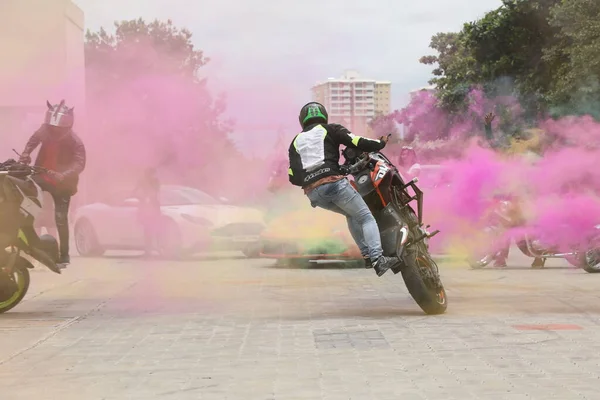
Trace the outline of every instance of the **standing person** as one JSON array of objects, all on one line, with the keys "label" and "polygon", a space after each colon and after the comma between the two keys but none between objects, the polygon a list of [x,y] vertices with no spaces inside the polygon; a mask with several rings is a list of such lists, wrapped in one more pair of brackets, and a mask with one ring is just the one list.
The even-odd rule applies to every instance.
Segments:
[{"label": "standing person", "polygon": [[157,250],[158,244],[158,235],[160,227],[161,212],[160,207],[160,182],[156,174],[156,168],[151,168],[146,169],[142,178],[135,189],[134,193],[140,201],[138,213],[138,217],[141,223],[144,232],[145,256],[151,256],[153,251]]},{"label": "standing person", "polygon": [[416,152],[413,147],[407,146],[403,146],[401,149],[400,154],[398,158],[398,167],[403,175],[405,175],[410,179],[418,176],[421,170],[421,165],[419,164]]},{"label": "standing person", "polygon": [[74,107],[66,107],[64,99],[58,104],[53,105],[47,101],[47,110],[43,124],[29,139],[20,157],[20,162],[27,164],[31,163],[31,153],[40,145],[41,145],[34,165],[46,168],[50,171],[35,178],[42,190],[49,192],[54,202],[55,220],[59,238],[60,249],[59,264],[66,265],[70,263],[69,246],[69,225],[68,218],[71,199],[77,192],[79,176],[85,168],[86,162],[86,152],[84,144],[72,128],[74,124]]},{"label": "standing person", "polygon": [[387,143],[389,136],[375,140],[357,136],[353,134],[341,125],[328,123],[328,115],[324,105],[311,101],[300,109],[299,120],[303,132],[296,135],[289,148],[289,180],[293,185],[302,187],[313,207],[318,207],[344,215],[347,219],[349,229],[364,259],[367,267],[373,266],[377,275],[381,276],[391,267],[399,262],[398,258],[384,256],[378,227],[375,219],[362,197],[351,185],[340,169],[339,162],[341,145],[366,151],[377,151],[383,149]]}]

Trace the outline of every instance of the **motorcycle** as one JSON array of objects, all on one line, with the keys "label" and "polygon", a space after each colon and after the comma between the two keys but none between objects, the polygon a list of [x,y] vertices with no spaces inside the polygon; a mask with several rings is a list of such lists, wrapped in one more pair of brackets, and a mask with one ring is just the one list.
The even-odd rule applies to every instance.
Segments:
[{"label": "motorcycle", "polygon": [[0,164],[0,249],[4,249],[0,254],[0,313],[4,313],[19,304],[27,293],[30,282],[29,269],[35,268],[28,258],[36,260],[54,272],[60,274],[61,270],[57,263],[59,256],[59,249],[57,241],[52,235],[46,235],[38,236],[34,227],[34,221],[41,211],[43,206],[42,190],[33,178],[37,173],[49,173],[49,171],[39,167],[34,167],[19,163],[11,159]]},{"label": "motorcycle", "polygon": [[[429,225],[423,226],[423,193],[416,184],[419,180],[415,178],[406,183],[398,170],[388,158],[380,152],[365,153],[353,148],[347,147],[341,152],[346,161],[341,167],[344,175],[352,175],[354,179],[351,183],[365,201],[375,218],[379,228],[384,256],[397,256],[401,262],[390,268],[396,274],[400,272],[411,296],[426,314],[443,314],[447,308],[447,296],[440,278],[438,267],[429,253],[429,239],[440,231],[428,232]],[[417,211],[409,204],[416,201]],[[415,194],[409,193],[410,188]]]},{"label": "motorcycle", "polygon": [[[526,233],[516,241],[516,247],[526,256],[540,261],[534,267],[543,268],[547,258],[560,258],[564,259],[572,265],[578,268],[583,268],[586,272],[593,273],[600,272],[600,255],[599,250],[592,246],[587,250],[582,251],[576,250],[565,252],[560,252],[555,248],[544,245],[536,238]],[[497,197],[492,204],[490,215],[486,218],[487,226],[484,231],[492,243],[499,240],[504,232],[509,229],[524,226],[525,220],[518,202],[514,201],[510,199]],[[500,257],[506,258],[501,254],[507,250],[500,250],[498,251],[493,251],[483,256],[467,260],[472,269],[480,269],[485,267]],[[594,228],[600,231],[600,224]]]}]

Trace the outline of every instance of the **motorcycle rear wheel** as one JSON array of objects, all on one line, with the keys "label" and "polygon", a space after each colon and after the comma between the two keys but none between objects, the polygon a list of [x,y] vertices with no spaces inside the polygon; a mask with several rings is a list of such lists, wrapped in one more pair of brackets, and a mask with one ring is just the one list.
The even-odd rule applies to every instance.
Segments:
[{"label": "motorcycle rear wheel", "polygon": [[590,250],[583,253],[578,254],[576,258],[574,257],[566,257],[567,261],[574,266],[582,269],[589,273],[600,273],[600,250]]},{"label": "motorcycle rear wheel", "polygon": [[427,255],[417,253],[413,255],[409,254],[406,258],[406,264],[401,273],[406,286],[410,294],[422,310],[429,315],[435,315],[442,314],[446,311],[448,302],[445,290],[441,282],[434,284],[427,276],[430,272],[426,270],[432,270],[433,274],[437,276],[437,266],[433,260]]},{"label": "motorcycle rear wheel", "polygon": [[[4,301],[0,302],[0,314],[8,311],[17,305],[22,301],[26,294],[28,290],[30,283],[30,276],[29,271],[25,264],[22,260],[18,260],[16,264],[13,269],[11,278],[16,282],[17,287],[11,297]],[[4,273],[2,270],[0,273]]]}]

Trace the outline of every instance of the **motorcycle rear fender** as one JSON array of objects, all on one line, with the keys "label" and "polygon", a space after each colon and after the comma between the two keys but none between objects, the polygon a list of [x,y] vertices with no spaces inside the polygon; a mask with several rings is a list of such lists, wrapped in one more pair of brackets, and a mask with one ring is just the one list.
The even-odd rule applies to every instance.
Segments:
[{"label": "motorcycle rear fender", "polygon": [[393,203],[388,203],[382,210],[378,211],[373,214],[377,222],[379,228],[381,232],[382,232],[392,227],[398,227],[404,223],[401,218],[396,208]]},{"label": "motorcycle rear fender", "polygon": [[21,256],[19,256],[17,260],[17,263],[19,263],[29,269],[34,269],[34,267],[32,263],[28,260],[25,258]]},{"label": "motorcycle rear fender", "polygon": [[396,256],[396,248],[400,232],[400,227],[396,226],[382,231],[380,233],[383,252],[384,256]]},{"label": "motorcycle rear fender", "polygon": [[381,241],[384,255],[389,256],[394,256],[401,255],[404,251],[404,247],[408,240],[408,228],[401,218],[394,205],[390,203],[383,209],[374,215],[380,230]]}]

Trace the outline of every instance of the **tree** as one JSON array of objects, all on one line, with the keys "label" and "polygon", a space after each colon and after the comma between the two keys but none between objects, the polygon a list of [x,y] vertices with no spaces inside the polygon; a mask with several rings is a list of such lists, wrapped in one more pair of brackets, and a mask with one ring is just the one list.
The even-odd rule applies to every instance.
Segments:
[{"label": "tree", "polygon": [[504,0],[502,6],[485,14],[483,18],[465,24],[459,33],[439,33],[433,37],[430,47],[438,51],[439,55],[423,57],[420,62],[427,64],[438,63],[438,68],[432,72],[436,77],[431,82],[437,85],[440,104],[445,109],[452,112],[465,110],[467,95],[475,86],[481,86],[489,97],[515,95],[519,97],[529,115],[534,116],[545,110],[556,72],[563,60],[559,58],[550,59],[544,57],[544,49],[562,41],[557,36],[558,30],[547,23],[551,8],[561,0]]},{"label": "tree", "polygon": [[560,2],[551,10],[549,23],[557,32],[557,43],[545,50],[545,60],[561,60],[560,69],[556,76],[555,84],[550,94],[553,103],[558,114],[591,114],[600,119],[600,2],[591,0],[569,0]]},{"label": "tree", "polygon": [[478,81],[474,60],[465,44],[464,33],[438,33],[432,37],[430,47],[438,52],[438,55],[431,55],[422,57],[419,61],[423,64],[428,65],[438,65],[432,73],[435,77],[430,80],[429,83],[436,86],[437,92],[441,107],[450,112],[458,112],[464,110],[465,99],[471,88],[471,84]]},{"label": "tree", "polygon": [[234,153],[235,149],[228,137],[232,124],[221,117],[226,106],[223,98],[214,99],[208,91],[205,80],[199,78],[198,70],[209,61],[191,42],[192,34],[185,29],[177,29],[171,21],[147,23],[141,19],[115,23],[115,34],[109,34],[102,28],[97,32],[87,32],[85,45],[87,92],[87,104],[89,125],[87,142],[94,161],[103,165],[99,178],[130,181],[141,167],[170,164],[173,179],[189,183],[194,180],[205,185],[212,180],[207,167],[225,153]]},{"label": "tree", "polygon": [[123,78],[134,76],[140,71],[149,71],[167,73],[178,72],[194,80],[198,80],[197,74],[200,68],[209,61],[200,50],[196,50],[191,40],[192,36],[191,32],[186,29],[180,29],[174,26],[171,20],[164,22],[156,20],[148,24],[142,18],[134,20],[115,22],[115,35],[109,35],[103,27],[96,34],[87,30],[85,48],[86,66],[108,66],[114,71],[115,63],[128,66],[128,68],[122,68],[116,77]]},{"label": "tree", "polygon": [[[496,120],[499,130],[507,137],[520,137],[525,127],[547,116],[583,115],[588,114],[600,120],[600,2],[595,0],[503,0],[502,6],[485,14],[481,19],[466,23],[459,33],[439,33],[433,36],[430,47],[437,51],[438,55],[422,57],[421,63],[438,66],[433,71],[434,78],[429,82],[436,85],[438,102],[424,101],[429,110],[423,111],[422,99],[413,102],[400,114],[422,132],[443,127],[435,117],[441,107],[445,112],[450,137],[466,126],[476,124],[484,112],[493,111],[499,116]],[[472,94],[478,92],[478,88],[482,88],[483,98]]]},{"label": "tree", "polygon": [[550,9],[561,0],[504,0],[502,6],[488,13],[480,20],[465,24],[463,31],[466,45],[469,49],[478,67],[478,83],[483,84],[486,92],[489,96],[504,95],[516,95],[531,116],[544,112],[548,103],[548,94],[551,89],[557,67],[560,63],[561,59],[551,60],[544,57],[544,49],[560,42],[557,38],[558,30],[549,25],[548,21]]}]

